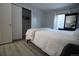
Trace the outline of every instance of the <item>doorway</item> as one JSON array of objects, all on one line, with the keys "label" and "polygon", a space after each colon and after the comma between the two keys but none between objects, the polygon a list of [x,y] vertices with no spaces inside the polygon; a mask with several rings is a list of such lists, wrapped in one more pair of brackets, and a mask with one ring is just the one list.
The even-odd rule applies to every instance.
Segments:
[{"label": "doorway", "polygon": [[22,38],[25,39],[25,35],[27,31],[27,30],[31,28],[31,10],[25,9],[27,8],[22,8]]}]

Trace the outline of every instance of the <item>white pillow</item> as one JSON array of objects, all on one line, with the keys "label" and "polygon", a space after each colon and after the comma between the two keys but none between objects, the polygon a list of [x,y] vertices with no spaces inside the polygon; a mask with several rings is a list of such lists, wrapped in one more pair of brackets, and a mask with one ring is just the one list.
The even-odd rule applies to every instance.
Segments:
[{"label": "white pillow", "polygon": [[79,38],[79,28],[74,31],[74,35]]}]

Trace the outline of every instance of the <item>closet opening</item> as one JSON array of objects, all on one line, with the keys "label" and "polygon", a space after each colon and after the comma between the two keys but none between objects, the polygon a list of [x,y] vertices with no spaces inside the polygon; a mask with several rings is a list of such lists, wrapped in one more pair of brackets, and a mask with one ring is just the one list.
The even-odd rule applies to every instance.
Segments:
[{"label": "closet opening", "polygon": [[22,38],[25,39],[25,35],[27,31],[27,30],[31,28],[31,10],[25,9],[27,8],[22,8]]}]

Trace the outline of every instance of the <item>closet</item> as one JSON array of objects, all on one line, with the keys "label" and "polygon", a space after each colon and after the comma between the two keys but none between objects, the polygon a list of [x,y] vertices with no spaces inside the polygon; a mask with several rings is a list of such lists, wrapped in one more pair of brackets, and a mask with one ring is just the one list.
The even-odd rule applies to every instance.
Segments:
[{"label": "closet", "polygon": [[14,40],[16,40],[24,38],[26,32],[30,27],[31,29],[31,11],[22,7],[15,4],[5,3],[1,4],[0,5],[0,44],[11,42]]},{"label": "closet", "polygon": [[31,10],[29,10],[20,6],[13,4],[12,5],[12,39],[15,40],[21,39],[25,39],[25,34],[28,29],[31,28]]},{"label": "closet", "polygon": [[27,8],[22,8],[22,38],[25,39],[25,34],[28,29],[31,28],[31,10],[25,9]]},{"label": "closet", "polygon": [[11,11],[11,4],[4,3],[6,4],[0,4],[0,44],[11,42],[12,42],[12,29],[11,16],[12,18]]}]

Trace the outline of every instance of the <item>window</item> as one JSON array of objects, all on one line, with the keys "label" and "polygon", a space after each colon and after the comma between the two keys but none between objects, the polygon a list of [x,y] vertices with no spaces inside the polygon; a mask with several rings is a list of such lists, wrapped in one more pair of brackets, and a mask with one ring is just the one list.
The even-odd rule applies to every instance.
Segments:
[{"label": "window", "polygon": [[64,26],[65,14],[59,14],[61,15],[57,15],[55,16],[54,25],[54,29],[63,28],[64,28]]}]

